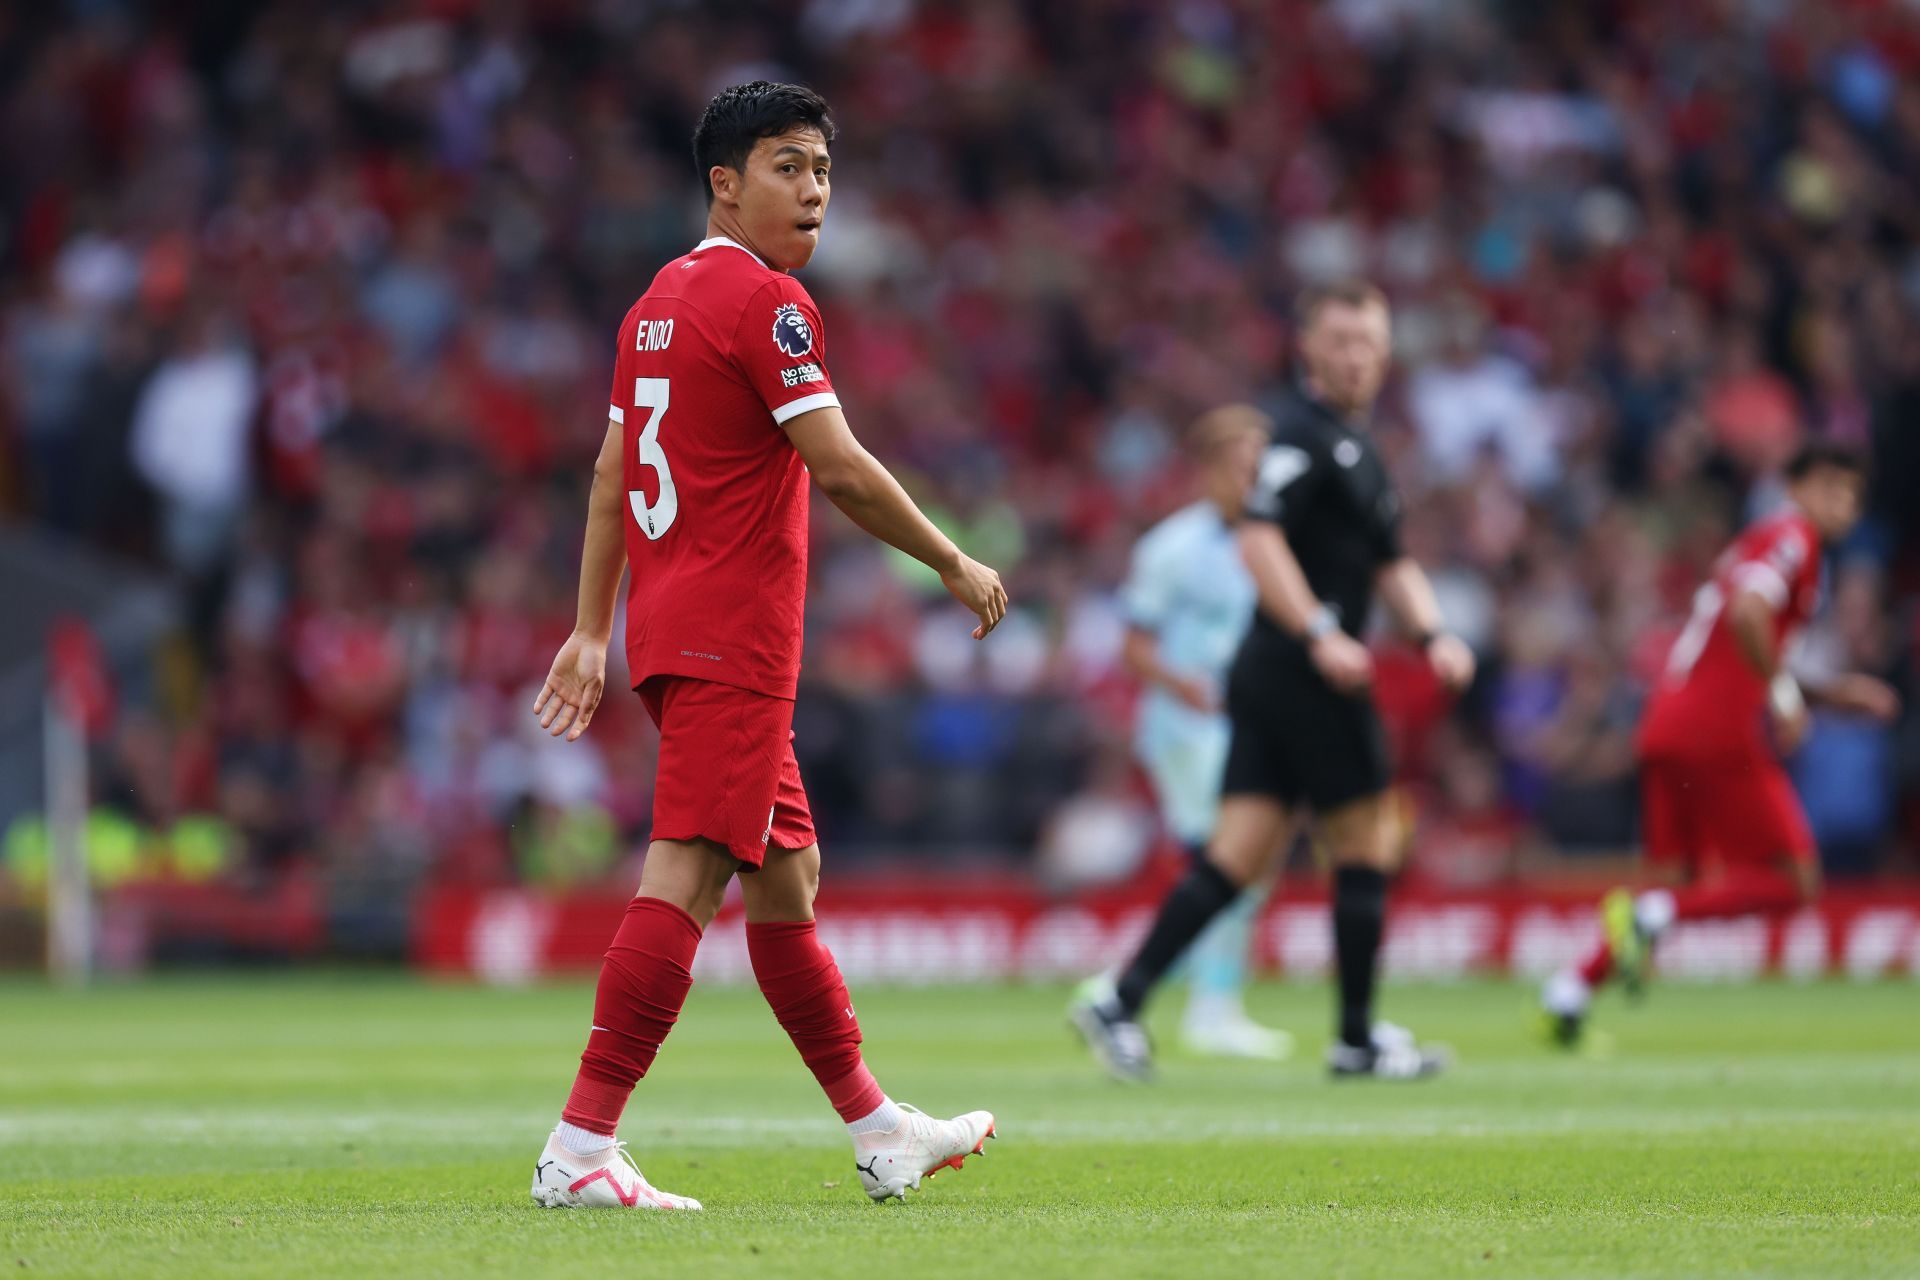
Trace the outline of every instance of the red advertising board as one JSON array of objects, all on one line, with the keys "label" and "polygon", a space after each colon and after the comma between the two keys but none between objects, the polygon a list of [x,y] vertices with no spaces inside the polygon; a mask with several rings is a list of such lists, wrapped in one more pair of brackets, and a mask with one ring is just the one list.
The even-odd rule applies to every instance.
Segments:
[{"label": "red advertising board", "polygon": [[[1080,977],[1121,960],[1144,930],[1155,901],[1147,889],[1062,901],[998,881],[943,883],[917,881],[852,883],[822,891],[820,929],[850,980],[918,983]],[[1678,926],[1662,945],[1660,962],[1666,977],[1730,981],[1772,973],[1803,977],[1835,973],[1857,977],[1920,976],[1920,887],[1850,887],[1832,892],[1817,906],[1781,922],[1752,918]],[[616,894],[548,896],[523,889],[429,891],[417,904],[414,962],[427,970],[507,982],[594,971],[626,902]],[[1455,895],[1397,894],[1389,921],[1385,961],[1390,976],[1442,980],[1472,974],[1542,975],[1581,952],[1596,934],[1592,895],[1516,889]],[[1325,899],[1288,892],[1268,903],[1255,928],[1256,963],[1265,972],[1298,977],[1324,973],[1330,958],[1330,925]],[[695,975],[705,981],[750,981],[742,918],[735,902],[714,921],[699,951]]]}]

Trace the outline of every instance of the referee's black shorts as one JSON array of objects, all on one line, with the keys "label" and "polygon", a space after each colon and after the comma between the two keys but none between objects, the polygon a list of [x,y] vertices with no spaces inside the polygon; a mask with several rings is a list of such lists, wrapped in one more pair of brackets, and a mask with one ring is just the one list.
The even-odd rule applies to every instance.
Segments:
[{"label": "referee's black shorts", "polygon": [[1386,790],[1392,781],[1384,730],[1370,694],[1348,695],[1331,688],[1301,648],[1252,643],[1243,646],[1229,673],[1225,702],[1233,733],[1222,784],[1222,795],[1253,794],[1272,797],[1290,806],[1304,802],[1321,814]]}]

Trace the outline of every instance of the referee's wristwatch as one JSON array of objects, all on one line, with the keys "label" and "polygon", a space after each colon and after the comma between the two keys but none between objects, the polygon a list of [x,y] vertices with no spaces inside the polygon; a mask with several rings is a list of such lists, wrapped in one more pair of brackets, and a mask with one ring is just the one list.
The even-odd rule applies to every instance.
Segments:
[{"label": "referee's wristwatch", "polygon": [[1323,603],[1314,612],[1310,617],[1304,630],[1304,638],[1310,644],[1340,629],[1339,617],[1331,607]]}]

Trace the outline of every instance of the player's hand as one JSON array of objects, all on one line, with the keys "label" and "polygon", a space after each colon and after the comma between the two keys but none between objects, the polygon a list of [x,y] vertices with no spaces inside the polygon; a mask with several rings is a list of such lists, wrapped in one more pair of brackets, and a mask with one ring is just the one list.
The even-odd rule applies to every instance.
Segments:
[{"label": "player's hand", "polygon": [[575,741],[585,732],[604,692],[607,642],[587,637],[576,631],[566,641],[557,654],[544,685],[533,707],[542,727],[556,738],[564,734],[567,741]]},{"label": "player's hand", "polygon": [[1220,700],[1217,690],[1211,682],[1197,676],[1169,675],[1166,681],[1167,688],[1177,700],[1195,711],[1212,714],[1220,709]]},{"label": "player's hand", "polygon": [[1811,714],[1803,703],[1789,708],[1770,703],[1768,713],[1776,746],[1783,756],[1790,756],[1798,750],[1806,738],[1811,726]]},{"label": "player's hand", "polygon": [[1351,693],[1365,689],[1371,684],[1373,673],[1372,657],[1365,646],[1341,630],[1332,630],[1311,642],[1310,656],[1314,665],[1331,686],[1340,691]]},{"label": "player's hand", "polygon": [[974,639],[982,639],[995,628],[1004,617],[1008,608],[1008,596],[997,572],[963,554],[955,567],[941,575],[942,583],[951,594],[978,617],[980,624],[972,633]]},{"label": "player's hand", "polygon": [[1475,657],[1470,647],[1456,635],[1443,632],[1433,637],[1426,648],[1426,655],[1432,671],[1443,686],[1455,693],[1465,690],[1472,682],[1476,667]]},{"label": "player's hand", "polygon": [[1884,723],[1893,721],[1900,713],[1901,701],[1897,692],[1887,682],[1869,675],[1857,673],[1840,676],[1826,692],[1825,700],[1837,708],[1862,714]]}]

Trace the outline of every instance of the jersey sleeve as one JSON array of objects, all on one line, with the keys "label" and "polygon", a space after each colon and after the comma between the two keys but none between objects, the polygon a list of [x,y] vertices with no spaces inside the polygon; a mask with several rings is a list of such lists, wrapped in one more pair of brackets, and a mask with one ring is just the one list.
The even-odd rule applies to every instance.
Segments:
[{"label": "jersey sleeve", "polygon": [[1178,585],[1177,561],[1164,528],[1150,533],[1141,539],[1134,549],[1128,576],[1121,590],[1121,605],[1130,625],[1151,631],[1159,631],[1172,609]]},{"label": "jersey sleeve", "polygon": [[1806,533],[1796,522],[1783,522],[1750,544],[1729,571],[1729,585],[1733,591],[1750,591],[1764,598],[1777,613],[1796,597],[1810,574],[1817,574],[1818,566]]},{"label": "jersey sleeve", "polygon": [[812,409],[840,405],[826,371],[824,326],[814,302],[799,283],[786,276],[765,285],[750,298],[739,319],[733,339],[731,357],[779,425]]},{"label": "jersey sleeve", "polygon": [[631,397],[633,390],[633,382],[624,357],[630,342],[632,318],[631,313],[623,322],[617,335],[612,385],[610,391],[609,420],[624,425],[624,411],[623,402]]},{"label": "jersey sleeve", "polygon": [[1401,535],[1402,507],[1398,494],[1389,482],[1377,498],[1369,529],[1377,563],[1384,564],[1399,559],[1404,554]]},{"label": "jersey sleeve", "polygon": [[1307,510],[1311,497],[1323,481],[1324,463],[1310,439],[1279,431],[1262,456],[1256,477],[1243,507],[1246,518],[1278,524],[1284,531],[1294,529]]}]

